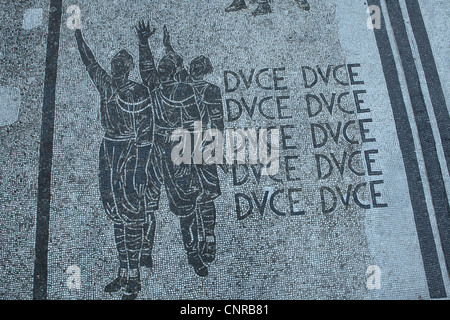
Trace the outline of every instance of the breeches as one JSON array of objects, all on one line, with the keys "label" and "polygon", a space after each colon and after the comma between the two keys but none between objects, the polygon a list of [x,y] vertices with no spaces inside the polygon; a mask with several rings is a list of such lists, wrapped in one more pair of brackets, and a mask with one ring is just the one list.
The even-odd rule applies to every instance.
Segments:
[{"label": "breeches", "polygon": [[116,223],[121,224],[140,226],[148,222],[148,214],[152,212],[151,200],[152,198],[152,185],[148,177],[143,177],[147,182],[143,193],[136,190],[135,181],[137,174],[145,174],[148,161],[140,166],[144,166],[144,168],[138,168],[136,145],[131,141],[126,140],[122,141],[116,141],[104,139],[100,148],[99,161],[99,181],[101,198],[108,217]]},{"label": "breeches", "polygon": [[175,165],[171,158],[173,143],[165,139],[164,143],[160,142],[155,144],[148,169],[147,173],[149,178],[152,182],[150,195],[152,207],[157,209],[160,195],[160,191],[163,185],[168,196],[170,210],[175,214],[179,216],[186,216],[192,213],[196,208],[197,204],[213,200],[220,195],[220,189],[216,166],[210,165]]}]

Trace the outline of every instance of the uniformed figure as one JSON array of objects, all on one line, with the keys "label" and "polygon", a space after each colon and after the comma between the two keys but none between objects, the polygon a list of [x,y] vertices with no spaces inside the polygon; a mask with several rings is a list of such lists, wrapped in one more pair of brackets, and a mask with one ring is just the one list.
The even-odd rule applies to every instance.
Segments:
[{"label": "uniformed figure", "polygon": [[[153,143],[153,126],[152,101],[151,96],[146,86],[129,80],[128,77],[134,66],[133,57],[125,50],[120,51],[112,58],[110,75],[99,65],[83,38],[81,30],[76,30],[76,38],[81,58],[87,70],[101,97],[101,122],[104,132],[104,138],[101,145],[99,156],[99,181],[101,198],[108,217],[113,221],[116,246],[118,251],[119,263],[118,277],[104,288],[106,292],[115,292],[124,289],[123,299],[135,299],[141,287],[139,270],[140,264],[151,268],[151,243],[147,240],[152,238],[150,234],[154,233],[155,223],[154,210],[146,204],[152,199],[149,189],[151,183],[147,177],[146,170]],[[145,243],[145,250],[141,247]]]},{"label": "uniformed figure", "polygon": [[[198,174],[202,183],[202,192],[197,201],[197,216],[200,236],[199,243],[199,251],[204,262],[208,263],[214,261],[216,250],[216,241],[214,232],[216,217],[216,210],[214,200],[221,195],[220,186],[216,164],[209,164],[205,163],[196,166]],[[206,56],[199,56],[191,61],[190,66],[189,79],[196,92],[198,102],[201,115],[201,121],[205,128],[215,129],[223,133],[224,129],[224,113],[223,109],[221,91],[219,87],[204,80],[204,76],[212,73],[213,69],[211,62]]]},{"label": "uniformed figure", "polygon": [[[257,8],[251,13],[255,16],[267,14],[272,12],[272,10],[270,4],[270,0],[253,0],[250,2],[257,2],[258,4]],[[247,7],[245,0],[233,0],[232,4],[225,9],[226,12],[238,11],[239,10],[246,9]],[[307,0],[295,0],[295,1],[299,6],[302,10],[304,10],[308,11],[310,8],[310,6]]]},{"label": "uniformed figure", "polygon": [[[189,68],[189,73],[182,65],[182,61],[179,62],[175,79],[180,82],[190,84],[194,89],[198,111],[198,117],[192,120],[202,122],[202,133],[207,129],[215,129],[222,133],[224,129],[224,115],[221,91],[219,87],[204,80],[204,76],[213,72],[213,67],[208,57],[200,56],[191,61]],[[205,264],[215,261],[216,247],[216,240],[214,231],[216,220],[216,210],[214,200],[218,198],[221,194],[220,185],[216,163],[202,163],[193,165],[192,167],[201,182],[201,192],[197,199],[196,214],[198,233],[198,250],[202,260]],[[177,56],[170,42],[170,34],[164,26],[164,44],[167,53],[172,55]],[[205,147],[203,144],[200,149],[203,151]],[[200,141],[193,141],[194,144]]]},{"label": "uniformed figure", "polygon": [[172,159],[172,150],[179,143],[171,139],[173,132],[178,129],[184,129],[190,132],[194,131],[194,122],[201,118],[194,88],[189,83],[180,82],[177,78],[183,64],[183,59],[168,46],[166,54],[160,61],[157,68],[148,42],[150,31],[148,24],[140,23],[137,29],[140,41],[139,47],[140,55],[140,72],[144,83],[149,89],[154,100],[155,129],[154,146],[151,157],[152,166],[149,167],[148,176],[153,181],[152,188],[154,197],[151,202],[158,208],[161,187],[164,186],[168,197],[170,210],[179,217],[184,247],[187,253],[188,261],[193,267],[198,276],[207,276],[208,270],[199,253],[198,225],[196,217],[197,201],[202,191],[202,184],[194,166],[187,164],[176,165]]}]

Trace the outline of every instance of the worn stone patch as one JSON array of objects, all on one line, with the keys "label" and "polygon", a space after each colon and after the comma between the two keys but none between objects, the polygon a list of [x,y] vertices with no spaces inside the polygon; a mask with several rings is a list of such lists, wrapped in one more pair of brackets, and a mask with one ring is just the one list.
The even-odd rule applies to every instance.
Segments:
[{"label": "worn stone patch", "polygon": [[19,88],[0,86],[0,126],[6,126],[12,124],[17,121],[19,117],[19,113],[21,102],[21,93]]},{"label": "worn stone patch", "polygon": [[37,27],[41,26],[43,21],[43,9],[41,8],[30,8],[32,9],[27,9],[24,14],[23,23],[22,27],[26,30],[30,30]]}]

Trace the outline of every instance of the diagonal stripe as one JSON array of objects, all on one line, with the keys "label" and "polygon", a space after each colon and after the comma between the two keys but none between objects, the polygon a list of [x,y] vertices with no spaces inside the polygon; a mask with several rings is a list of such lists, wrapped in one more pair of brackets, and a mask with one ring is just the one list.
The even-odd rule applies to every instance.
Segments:
[{"label": "diagonal stripe", "polygon": [[33,298],[37,300],[47,299],[48,259],[49,221],[51,192],[50,194],[51,175],[53,151],[54,120],[55,116],[55,98],[59,41],[62,11],[62,0],[51,0],[50,7],[47,47],[42,117],[39,167],[38,184],[36,228],[35,257]]},{"label": "diagonal stripe", "polygon": [[441,83],[439,76],[428,36],[423,19],[418,1],[416,0],[406,0],[406,5],[410,19],[413,32],[416,39],[418,49],[426,80],[438,126],[443,149],[447,165],[447,169],[450,174],[450,116],[447,107]]},{"label": "diagonal stripe", "polygon": [[[374,29],[376,39],[392,109],[406,173],[413,212],[415,222],[429,291],[431,298],[441,298],[446,297],[445,289],[432,228],[426,202],[424,190],[418,164],[412,131],[410,125],[396,65],[393,52],[386,29],[387,27],[382,15],[382,24],[380,29]],[[380,0],[368,0],[368,5],[376,5],[381,9]]]},{"label": "diagonal stripe", "polygon": [[[398,48],[402,65],[405,75],[410,99],[418,132],[423,154],[428,181],[430,185],[431,196],[438,226],[442,246],[447,267],[450,271],[450,211],[448,199],[437,151],[429,116],[427,110],[420,83],[418,73],[411,48],[403,18],[400,5],[398,0],[391,0],[386,2],[387,7]],[[438,120],[438,115],[435,116]]]}]

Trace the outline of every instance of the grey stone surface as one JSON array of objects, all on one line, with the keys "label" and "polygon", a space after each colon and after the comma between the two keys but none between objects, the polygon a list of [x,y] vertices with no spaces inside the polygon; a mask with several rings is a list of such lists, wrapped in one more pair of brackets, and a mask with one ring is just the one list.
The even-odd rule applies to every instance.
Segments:
[{"label": "grey stone surface", "polygon": [[[2,299],[31,299],[33,290],[33,276],[37,183],[39,155],[41,112],[45,63],[45,49],[46,29],[40,27],[29,31],[22,28],[24,11],[32,6],[28,1],[18,1],[16,2],[2,2],[0,13],[2,41],[0,43],[0,52],[2,52],[0,79],[1,86],[19,88],[21,95],[21,104],[19,108],[18,120],[11,124],[1,128],[1,198],[0,202],[1,228],[1,291]],[[33,3],[33,8],[40,7],[47,12],[46,1],[38,1]],[[48,16],[45,12],[44,19]]]},{"label": "grey stone surface", "polygon": [[[225,13],[226,2],[217,0],[111,1],[64,1],[59,50],[51,189],[48,265],[48,299],[120,299],[121,295],[104,293],[104,286],[116,277],[118,265],[113,226],[102,205],[98,175],[99,150],[104,133],[101,123],[100,97],[80,58],[74,32],[67,27],[68,7],[75,4],[81,8],[82,33],[100,65],[109,71],[111,58],[121,49],[127,49],[138,62],[138,40],[134,28],[139,20],[148,19],[157,30],[149,42],[157,63],[164,54],[162,25],[169,27],[173,48],[183,56],[185,65],[200,54],[209,57],[215,70],[206,79],[221,88],[227,128],[285,128],[286,143],[294,148],[280,150],[280,171],[274,178],[264,176],[258,181],[252,171],[238,170],[238,179],[248,173],[248,180],[241,185],[234,184],[232,171],[219,173],[222,195],[216,201],[217,258],[209,267],[209,277],[198,277],[187,262],[178,218],[170,211],[166,193],[162,194],[157,220],[153,270],[141,270],[142,288],[139,299],[430,299],[413,213],[405,169],[374,32],[367,28],[366,0],[310,0],[311,10],[301,10],[294,0],[272,1],[272,14],[254,17],[250,14],[256,5],[248,3],[249,9]],[[32,299],[39,158],[48,14],[47,1],[0,2],[0,58],[0,299]],[[445,1],[420,2],[445,93],[448,99],[448,59],[444,25],[434,26],[433,20],[444,21],[450,7]],[[246,75],[266,68],[270,69],[261,76],[262,85],[273,85],[275,68],[283,90],[263,89],[254,82],[247,87],[242,77],[237,91],[226,92],[225,70]],[[244,106],[238,120],[229,121],[235,109],[227,109],[227,101],[244,99],[250,108],[255,96],[258,104],[264,97],[273,97],[251,116]],[[446,290],[450,294],[450,286],[429,193],[427,197]],[[236,194],[248,195],[252,201],[253,213],[240,221],[236,206]],[[318,154],[326,155],[334,169],[330,176],[319,180],[317,166]],[[81,272],[81,287],[68,288],[66,269],[77,265]],[[319,124],[327,130],[328,142],[315,148],[311,126]],[[377,266],[381,271],[381,286],[378,290],[367,286],[369,266]],[[308,112],[308,94],[322,99],[322,111],[315,116]],[[302,73],[316,70],[317,84],[309,89]],[[348,140],[341,133],[336,142],[332,137],[340,123],[341,127],[348,123]],[[344,92],[349,92],[330,113],[326,104]],[[321,189],[328,209],[334,201],[325,187],[334,191],[336,206],[331,212],[324,212]],[[363,142],[358,124],[366,119],[367,137],[373,140]],[[356,152],[352,168],[346,163],[339,174],[339,162]],[[359,90],[363,100],[359,112],[352,93]],[[129,78],[142,83],[137,64]],[[359,184],[358,199],[369,209],[356,204],[352,192]],[[375,150],[370,156],[375,162],[369,168],[364,151]],[[247,201],[241,197],[242,210],[250,209]],[[264,213],[257,212],[266,194]],[[438,145],[443,169],[445,165],[442,147]],[[284,97],[280,103],[285,109],[277,108],[276,97]],[[312,100],[309,111],[313,113],[318,104]],[[305,211],[302,215],[292,214],[292,209]],[[448,188],[448,171],[442,170]],[[442,11],[438,13],[432,3],[438,3]],[[333,77],[333,69],[345,64]],[[330,79],[324,82],[329,65]],[[291,206],[290,196],[299,201]],[[381,181],[370,189],[370,182]],[[372,176],[369,170],[381,172]],[[355,175],[351,168],[364,175]]]}]

